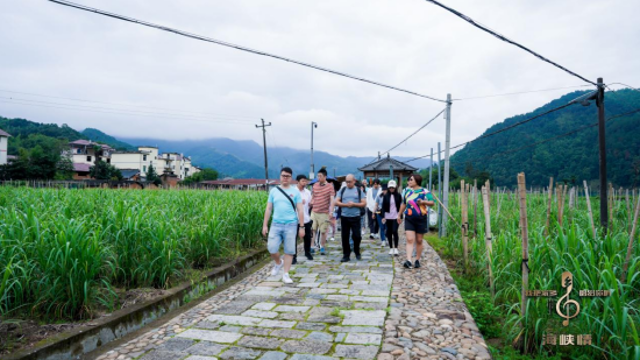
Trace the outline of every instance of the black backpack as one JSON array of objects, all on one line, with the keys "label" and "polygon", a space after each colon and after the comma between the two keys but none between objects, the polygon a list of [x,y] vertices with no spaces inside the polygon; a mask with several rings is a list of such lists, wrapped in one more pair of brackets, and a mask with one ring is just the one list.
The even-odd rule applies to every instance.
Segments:
[{"label": "black backpack", "polygon": [[[361,191],[359,187],[356,187],[358,192],[358,202],[361,202]],[[341,189],[340,194],[341,201],[342,201],[344,193],[347,187],[345,187]],[[338,218],[341,217],[342,209],[342,207],[338,207],[337,215]],[[365,208],[359,208],[360,210],[360,216],[366,215],[365,214]]]}]

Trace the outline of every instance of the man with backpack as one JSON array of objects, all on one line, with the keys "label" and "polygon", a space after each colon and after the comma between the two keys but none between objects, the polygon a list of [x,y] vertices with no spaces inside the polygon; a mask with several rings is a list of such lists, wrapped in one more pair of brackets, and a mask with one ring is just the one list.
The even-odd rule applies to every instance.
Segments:
[{"label": "man with backpack", "polygon": [[[296,236],[305,237],[305,229],[303,203],[300,192],[295,186],[291,186],[292,170],[287,167],[283,167],[280,173],[280,177],[281,185],[272,188],[269,194],[268,201],[264,216],[262,233],[264,237],[268,235],[268,241],[267,246],[275,265],[270,274],[275,277],[284,266],[283,282],[288,284],[293,282],[288,273],[292,263],[293,257],[296,251]],[[284,260],[280,259],[279,249],[282,244],[284,245]],[[273,217],[270,229],[268,224],[273,211]]]},{"label": "man with backpack", "polygon": [[341,229],[341,233],[343,252],[343,257],[340,262],[346,262],[350,261],[350,256],[351,250],[349,244],[349,238],[352,237],[354,244],[353,249],[357,260],[361,260],[360,245],[362,237],[361,230],[361,217],[365,214],[366,198],[358,186],[356,186],[356,181],[354,175],[350,174],[346,178],[346,186],[340,190],[336,198],[336,205],[340,207]]}]

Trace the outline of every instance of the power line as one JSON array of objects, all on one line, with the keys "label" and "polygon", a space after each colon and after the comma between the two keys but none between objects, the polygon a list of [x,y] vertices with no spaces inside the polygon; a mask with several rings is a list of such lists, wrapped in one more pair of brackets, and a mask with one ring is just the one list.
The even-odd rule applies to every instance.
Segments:
[{"label": "power line", "polygon": [[[584,130],[598,126],[599,122],[596,122],[562,134],[549,138],[527,145],[514,149],[508,150],[488,156],[480,158],[470,159],[458,161],[454,161],[453,163],[462,163],[475,162],[492,158],[496,156],[501,155],[512,153],[528,148],[534,147],[541,144],[545,143],[564,137],[571,135]],[[616,115],[606,119],[606,122],[622,117],[630,115],[636,113],[640,112],[640,108],[621,114]]]},{"label": "power line", "polygon": [[[572,105],[576,104],[583,100],[584,98],[588,98],[597,91],[593,91],[584,94],[572,100],[565,104],[536,115],[527,119],[518,122],[490,133],[481,136],[477,138],[457,145],[450,148],[449,150],[459,148],[468,144],[479,140],[485,138],[498,134],[524,124],[541,117],[560,110]],[[406,163],[414,161],[431,156],[431,154],[418,157],[409,160],[404,162]],[[439,153],[443,153],[445,151],[443,150],[439,152]],[[438,152],[434,153],[438,154]]]},{"label": "power line", "polygon": [[490,98],[496,97],[516,95],[532,93],[544,92],[551,91],[561,90],[573,88],[585,87],[591,85],[576,85],[572,86],[560,87],[555,88],[536,90],[516,92],[496,94],[491,95],[477,96],[462,98],[458,98],[452,100],[454,101],[459,101],[470,100]]},{"label": "power line", "polygon": [[256,118],[245,116],[230,115],[213,113],[188,111],[175,109],[166,108],[132,104],[117,103],[83,99],[56,96],[40,94],[28,92],[14,91],[12,90],[0,89],[0,92],[2,92],[40,97],[56,99],[100,104],[109,105],[128,107],[134,107],[151,109],[156,110],[164,110],[174,112],[180,114],[212,115],[220,117],[225,117],[235,119],[239,119],[243,118],[252,121]]},{"label": "power line", "polygon": [[390,152],[415,135],[427,126],[441,115],[446,109],[447,108],[445,108],[437,114],[431,119],[426,123],[410,135],[396,145],[380,155],[381,156],[390,153]]},{"label": "power line", "polygon": [[202,119],[186,116],[169,116],[161,114],[137,112],[116,109],[88,107],[77,105],[42,102],[31,100],[27,100],[11,98],[6,98],[0,97],[0,103],[26,106],[50,108],[77,111],[82,111],[96,113],[115,114],[133,116],[139,116],[180,120],[199,122],[212,123],[212,122],[237,124],[246,122],[246,120],[213,119]]},{"label": "power line", "polygon": [[446,103],[446,101],[419,93],[359,77],[342,72],[323,67],[281,56],[219,40],[160,25],[105,11],[98,9],[63,0],[49,0],[50,2],[90,12],[128,22],[165,31],[190,38],[223,46],[239,50],[288,62],[309,68],[329,73],[343,77],[401,92],[435,101]]},{"label": "power line", "polygon": [[543,61],[548,63],[594,86],[598,86],[595,82],[591,81],[580,75],[570,70],[524,46],[492,30],[469,17],[454,9],[446,6],[435,0],[424,0],[434,4],[450,12],[468,22],[474,26],[496,37],[501,40],[517,47],[527,52]]}]

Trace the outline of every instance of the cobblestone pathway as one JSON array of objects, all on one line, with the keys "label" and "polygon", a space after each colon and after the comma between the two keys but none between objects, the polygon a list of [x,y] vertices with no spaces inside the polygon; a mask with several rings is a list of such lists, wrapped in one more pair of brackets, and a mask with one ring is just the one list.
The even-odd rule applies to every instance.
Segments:
[{"label": "cobblestone pathway", "polygon": [[326,360],[335,359],[386,360],[418,358],[449,359],[489,359],[484,343],[464,305],[445,267],[432,249],[428,248],[423,268],[419,270],[406,270],[401,267],[400,257],[393,262],[387,248],[381,248],[378,241],[363,241],[362,260],[340,263],[341,253],[340,240],[328,243],[327,256],[316,255],[314,261],[308,261],[302,256],[290,272],[295,284],[284,285],[281,280],[282,272],[276,277],[270,277],[272,263],[165,324],[101,356],[96,359],[189,360],[221,359],[228,360]]}]

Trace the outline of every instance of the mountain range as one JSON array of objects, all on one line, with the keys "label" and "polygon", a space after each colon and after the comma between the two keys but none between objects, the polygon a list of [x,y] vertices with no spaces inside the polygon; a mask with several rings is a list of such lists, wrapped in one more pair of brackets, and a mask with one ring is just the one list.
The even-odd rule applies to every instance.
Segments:
[{"label": "mountain range", "polygon": [[[156,146],[163,152],[179,152],[191,157],[193,162],[198,166],[215,168],[224,176],[230,176],[236,178],[264,178],[264,161],[263,146],[253,141],[247,140],[234,140],[226,138],[215,138],[203,140],[191,140],[175,141],[146,138],[127,138],[121,137],[119,141],[137,146],[148,145]],[[285,147],[267,147],[269,174],[269,178],[277,178],[281,166],[290,166],[296,174],[302,173],[307,174],[310,170],[310,150],[302,150]],[[348,173],[358,173],[358,168],[372,161],[374,157],[341,157],[325,152],[315,150],[314,154],[315,172],[324,166],[330,175],[344,175]],[[420,168],[428,167],[431,162],[427,159],[412,162],[413,166]],[[407,157],[396,157],[403,162],[410,159]],[[88,136],[87,130],[93,131],[96,129],[87,129],[82,133]]]},{"label": "mountain range", "polygon": [[[598,180],[599,163],[597,109],[594,103],[574,104],[557,111],[551,111],[588,92],[580,91],[564,95],[528,113],[511,117],[490,127],[480,136],[452,155],[452,180],[459,176],[471,178],[480,173],[487,174],[496,185],[515,187],[517,172],[525,171],[528,186],[545,186],[552,175],[557,181],[579,185],[584,180]],[[252,141],[221,138],[202,140],[173,141],[147,138],[116,138],[96,129],[88,128],[80,132],[65,125],[35,123],[25,119],[0,117],[0,128],[13,136],[9,139],[8,155],[20,155],[22,150],[40,151],[65,146],[69,140],[88,139],[105,143],[119,150],[132,150],[141,145],[158,146],[161,152],[177,152],[190,156],[195,165],[215,168],[224,176],[239,178],[262,178],[264,174],[263,149],[261,145]],[[636,187],[640,185],[640,92],[635,90],[608,91],[605,96],[607,157],[608,180],[615,186]],[[309,173],[310,151],[281,147],[269,147],[269,177],[276,178],[280,166],[289,166],[297,173]],[[330,175],[356,173],[358,168],[372,161],[374,157],[341,157],[321,151],[314,151],[314,159],[316,171],[322,166],[326,167]],[[421,169],[429,167],[429,159],[410,163]],[[550,112],[535,119],[530,118]],[[408,158],[398,157],[403,162]]]}]

